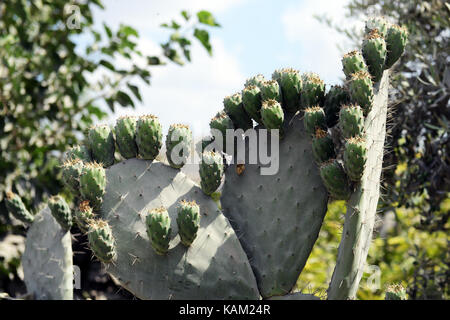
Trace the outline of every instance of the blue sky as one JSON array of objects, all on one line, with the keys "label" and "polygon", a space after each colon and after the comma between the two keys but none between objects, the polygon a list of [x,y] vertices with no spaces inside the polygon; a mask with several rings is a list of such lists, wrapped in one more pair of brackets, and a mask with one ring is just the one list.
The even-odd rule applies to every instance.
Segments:
[{"label": "blue sky", "polygon": [[151,113],[159,116],[166,132],[171,123],[185,123],[191,126],[195,136],[202,136],[208,133],[209,120],[223,107],[222,102],[224,97],[242,89],[245,79],[260,72],[269,78],[274,70],[281,67],[293,67],[303,72],[310,71],[317,72],[328,85],[338,83],[342,77],[340,58],[341,54],[336,47],[338,41],[343,42],[342,36],[313,19],[313,14],[326,14],[343,23],[351,23],[344,18],[345,11],[343,7],[348,0],[287,0],[279,1],[257,0],[173,0],[157,1],[135,0],[120,1],[114,0],[104,0],[106,10],[96,12],[97,22],[106,21],[109,25],[116,26],[121,22],[128,24],[136,28],[140,34],[139,46],[141,50],[148,54],[160,54],[159,43],[167,38],[168,33],[159,27],[161,23],[168,22],[173,18],[180,19],[180,10],[187,10],[193,13],[202,9],[211,11],[222,27],[209,30],[214,53],[212,58],[196,43],[192,49],[192,63],[182,67],[171,65],[152,69],[152,86],[141,85],[144,103],[133,110],[129,108],[121,109],[109,118],[111,122],[123,114],[142,114]]}]

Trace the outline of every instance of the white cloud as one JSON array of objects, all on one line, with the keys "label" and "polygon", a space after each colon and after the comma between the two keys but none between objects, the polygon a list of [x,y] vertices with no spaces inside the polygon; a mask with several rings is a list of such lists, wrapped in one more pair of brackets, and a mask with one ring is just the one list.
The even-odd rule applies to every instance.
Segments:
[{"label": "white cloud", "polygon": [[[344,7],[348,2],[348,0],[315,0],[313,1],[301,1],[298,5],[288,8],[282,16],[282,22],[286,38],[292,42],[298,42],[301,46],[301,55],[295,59],[301,59],[302,63],[308,70],[301,71],[312,71],[317,73],[328,83],[336,83],[343,76],[342,71],[341,60],[342,54],[335,45],[339,42],[344,43],[345,37],[315,19],[313,15],[320,15],[324,14],[333,18],[334,22],[341,24],[355,23],[344,16],[346,10]],[[285,57],[291,59],[293,57]]]}]

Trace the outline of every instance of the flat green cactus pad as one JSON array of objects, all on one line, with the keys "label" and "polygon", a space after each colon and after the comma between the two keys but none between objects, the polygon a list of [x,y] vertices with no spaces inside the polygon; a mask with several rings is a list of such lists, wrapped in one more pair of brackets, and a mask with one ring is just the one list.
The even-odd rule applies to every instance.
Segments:
[{"label": "flat green cactus pad", "polygon": [[[200,188],[196,185],[179,170],[170,167],[160,162],[135,159],[129,159],[107,169],[107,187],[101,211],[102,218],[108,222],[111,227],[116,243],[117,258],[115,262],[106,265],[107,271],[127,289],[141,299],[259,299],[259,294],[254,276],[247,258],[235,233],[212,199],[204,195]],[[162,206],[166,208],[171,219],[172,238],[169,244],[169,252],[165,255],[156,255],[146,234],[145,219],[149,209]],[[188,248],[180,242],[176,220],[178,202],[184,199],[190,201],[195,200],[200,207],[201,219],[197,237]]]},{"label": "flat green cactus pad", "polygon": [[27,234],[25,249],[22,259],[22,263],[24,274],[24,279],[28,292],[33,294],[34,298],[40,300],[73,300],[73,270],[71,234],[61,228],[60,224],[55,220],[51,213],[49,208],[46,207],[36,215],[34,221]]},{"label": "flat green cactus pad", "polygon": [[[226,171],[226,177],[221,200],[224,213],[230,221],[235,229],[248,256],[256,276],[261,294],[265,298],[289,293],[294,286],[304,266],[319,232],[327,207],[328,196],[321,179],[313,157],[310,136],[304,129],[301,117],[298,115],[291,120],[289,125],[285,124],[284,130],[286,134],[280,142],[279,149],[279,171],[274,175],[260,175],[260,164],[245,164],[245,170],[240,176],[236,172],[236,165],[231,165]],[[257,129],[259,138],[261,131]],[[248,159],[248,143],[246,153]]]}]

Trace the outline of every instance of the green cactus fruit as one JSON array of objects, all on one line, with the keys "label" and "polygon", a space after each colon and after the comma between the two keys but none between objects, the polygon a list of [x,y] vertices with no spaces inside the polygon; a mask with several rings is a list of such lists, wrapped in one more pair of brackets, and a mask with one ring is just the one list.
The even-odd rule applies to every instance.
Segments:
[{"label": "green cactus fruit", "polygon": [[344,165],[347,174],[352,181],[358,182],[360,181],[364,171],[365,164],[367,160],[367,149],[366,142],[363,138],[359,137],[352,137],[346,141],[344,153],[343,157]]},{"label": "green cactus fruit", "polygon": [[92,223],[91,220],[94,219],[94,214],[92,209],[89,204],[89,200],[85,200],[80,203],[78,207],[75,211],[73,217],[75,222],[79,228],[83,233],[87,233],[89,229],[89,225]]},{"label": "green cactus fruit", "polygon": [[125,159],[136,158],[138,153],[137,145],[135,141],[136,137],[137,118],[133,116],[124,116],[118,118],[116,122],[115,129],[116,142],[120,153]]},{"label": "green cactus fruit", "polygon": [[197,232],[199,228],[200,224],[200,208],[195,201],[187,202],[189,201],[182,200],[178,208],[178,214],[176,219],[178,227],[178,231],[182,244],[186,246],[190,246],[197,236]]},{"label": "green cactus fruit", "polygon": [[264,101],[261,110],[262,121],[265,127],[270,130],[273,129],[277,129],[282,130],[284,119],[284,113],[282,108],[279,102],[273,99],[271,99]]},{"label": "green cactus fruit", "polygon": [[90,247],[94,254],[101,262],[108,263],[115,261],[117,256],[116,252],[115,241],[113,236],[112,231],[109,225],[106,221],[98,219],[100,220],[91,220],[89,227],[88,234],[88,238]]},{"label": "green cactus fruit", "polygon": [[210,129],[214,129],[219,130],[222,135],[223,139],[223,142],[222,149],[225,153],[226,149],[226,131],[229,129],[234,129],[233,123],[226,113],[222,111],[218,113],[217,112],[216,116],[211,119],[210,124]]},{"label": "green cactus fruit", "polygon": [[92,160],[89,148],[85,145],[77,145],[70,148],[69,149],[66,153],[65,161],[79,159],[84,162],[88,162],[92,161]]},{"label": "green cactus fruit", "polygon": [[179,124],[175,124],[170,126],[168,133],[166,137],[166,155],[169,163],[171,167],[179,169],[184,166],[190,154],[190,151],[192,139],[192,133],[190,129],[187,125]]},{"label": "green cactus fruit", "polygon": [[356,50],[354,51],[348,52],[348,53],[344,55],[342,59],[343,71],[347,79],[349,79],[353,73],[360,71],[368,71],[368,68],[361,52]]},{"label": "green cactus fruit", "polygon": [[247,79],[244,85],[244,87],[246,87],[252,85],[259,87],[261,87],[261,84],[265,81],[266,81],[265,77],[261,74],[258,74],[254,76]]},{"label": "green cactus fruit", "polygon": [[398,284],[394,285],[390,285],[386,290],[385,300],[407,300],[406,291],[406,290],[401,284]]},{"label": "green cactus fruit", "polygon": [[89,129],[88,136],[88,141],[90,149],[92,153],[92,157],[96,162],[101,163],[104,167],[108,167],[114,164],[114,160],[115,144],[114,140],[113,133],[108,125],[99,125]]},{"label": "green cactus fruit", "polygon": [[284,71],[286,69],[282,68],[281,69],[277,69],[273,71],[271,78],[279,83],[280,87],[281,85],[281,75]]},{"label": "green cactus fruit", "polygon": [[317,163],[322,163],[327,161],[330,159],[335,158],[334,144],[332,139],[326,131],[319,128],[316,132],[312,140],[312,149],[314,157]]},{"label": "green cactus fruit", "polygon": [[386,58],[385,65],[385,69],[391,68],[394,63],[400,58],[404,51],[406,46],[407,41],[408,33],[407,29],[405,27],[401,27],[397,25],[391,25],[387,31],[386,42],[387,53]]},{"label": "green cactus fruit", "polygon": [[260,112],[262,104],[261,95],[261,91],[259,87],[254,85],[249,85],[242,90],[242,100],[244,108],[246,112],[252,119],[261,124],[262,123],[261,116]]},{"label": "green cactus fruit", "polygon": [[331,159],[320,166],[320,174],[326,188],[332,197],[338,200],[347,200],[351,193],[348,178],[344,170],[339,162],[335,159]]},{"label": "green cactus fruit", "polygon": [[201,188],[206,195],[210,195],[217,190],[221,183],[224,171],[223,160],[222,156],[218,153],[212,151],[208,152],[202,152],[202,160],[200,164],[199,172],[201,180]]},{"label": "green cactus fruit", "polygon": [[282,105],[285,110],[289,112],[295,112],[299,109],[300,105],[300,93],[302,89],[302,81],[298,70],[289,68],[287,69],[282,69],[279,82],[281,89],[282,101],[283,101]]},{"label": "green cactus fruit", "polygon": [[314,73],[304,73],[302,76],[302,81],[301,104],[301,109],[303,109],[317,105],[323,105],[325,93],[325,85],[318,75]]},{"label": "green cactus fruit", "polygon": [[349,89],[351,97],[354,103],[360,105],[364,112],[365,117],[369,113],[372,108],[374,94],[372,80],[371,82],[371,77],[369,73],[364,71],[360,71],[352,74],[351,79],[349,83]]},{"label": "green cactus fruit", "polygon": [[143,159],[150,160],[154,160],[157,156],[162,146],[162,141],[163,137],[162,132],[162,127],[160,123],[159,118],[153,115],[145,115],[139,117],[137,122],[136,137],[136,143],[138,148],[138,152],[139,156]]},{"label": "green cactus fruit", "polygon": [[68,231],[72,226],[72,215],[70,207],[67,203],[62,197],[57,195],[58,196],[53,196],[49,199],[48,204],[52,215],[58,223],[59,223],[63,230]]},{"label": "green cactus fruit", "polygon": [[339,114],[339,127],[344,138],[348,139],[352,137],[362,136],[364,131],[364,117],[363,112],[360,106],[356,105],[348,105],[342,107]]},{"label": "green cactus fruit", "polygon": [[225,111],[232,121],[235,128],[237,129],[242,128],[244,131],[253,127],[253,123],[250,117],[246,112],[243,105],[242,101],[242,97],[241,93],[236,93],[232,95],[225,97],[223,102]]},{"label": "green cactus fruit", "polygon": [[314,135],[317,129],[325,129],[327,128],[326,123],[325,113],[323,109],[319,106],[312,106],[314,107],[309,107],[304,110],[304,125],[305,129],[310,135]]},{"label": "green cactus fruit", "polygon": [[105,169],[99,164],[94,162],[92,163],[88,163],[83,166],[82,172],[80,176],[80,193],[83,199],[84,200],[88,200],[92,205],[95,211],[96,210],[100,209],[103,197],[105,193],[106,184],[106,180]]},{"label": "green cactus fruit", "polygon": [[342,106],[350,102],[350,96],[348,91],[344,88],[340,86],[334,85],[336,86],[331,86],[330,90],[326,93],[324,104],[324,109],[326,117],[326,121],[327,127],[332,128],[337,124],[339,116],[339,112]]},{"label": "green cactus fruit", "polygon": [[382,76],[384,69],[387,51],[386,44],[385,40],[381,34],[375,29],[367,35],[363,41],[362,48],[362,53],[365,60],[368,66],[368,69],[373,78],[373,82],[379,82]]},{"label": "green cactus fruit", "polygon": [[77,158],[76,159],[70,160],[65,161],[61,167],[62,171],[62,181],[75,196],[80,196],[80,186],[79,181],[83,166],[84,166],[83,162]]},{"label": "green cactus fruit", "polygon": [[158,207],[160,208],[151,209],[148,214],[146,218],[146,228],[148,236],[151,241],[152,246],[157,254],[164,255],[168,253],[171,233],[171,220],[167,211],[164,207]]},{"label": "green cactus fruit", "polygon": [[281,90],[279,85],[277,81],[273,80],[268,80],[263,82],[262,82],[260,86],[261,92],[261,97],[262,101],[264,101],[272,99],[278,101],[280,104],[282,101]]},{"label": "green cactus fruit", "polygon": [[21,199],[18,195],[11,192],[6,192],[6,196],[5,203],[7,209],[14,217],[23,222],[31,224],[34,220],[34,216],[28,211]]},{"label": "green cactus fruit", "polygon": [[389,24],[383,17],[371,17],[366,21],[365,26],[365,33],[369,35],[372,31],[377,30],[383,38],[384,37],[386,36]]}]

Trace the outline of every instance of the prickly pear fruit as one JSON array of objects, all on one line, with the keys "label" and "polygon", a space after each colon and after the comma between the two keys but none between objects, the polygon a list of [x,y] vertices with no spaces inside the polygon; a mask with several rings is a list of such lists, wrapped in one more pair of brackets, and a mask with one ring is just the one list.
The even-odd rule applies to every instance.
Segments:
[{"label": "prickly pear fruit", "polygon": [[342,107],[339,114],[339,127],[344,138],[348,139],[352,137],[362,136],[364,129],[364,117],[363,112],[360,106],[356,105],[348,105]]},{"label": "prickly pear fruit", "polygon": [[281,130],[283,125],[284,117],[284,113],[281,106],[279,102],[273,99],[271,99],[264,101],[261,110],[262,121],[264,125],[267,129],[277,129]]},{"label": "prickly pear fruit", "polygon": [[100,220],[91,220],[90,223],[88,233],[88,238],[90,247],[96,257],[101,261],[105,263],[109,263],[114,261],[117,257],[115,246],[115,241],[110,227],[106,221]]},{"label": "prickly pear fruit", "polygon": [[95,210],[99,210],[101,205],[106,186],[106,177],[105,170],[100,164],[93,162],[95,163],[88,163],[83,166],[82,172],[80,176],[80,192],[83,200],[88,200],[91,204]]},{"label": "prickly pear fruit", "polygon": [[269,80],[262,82],[260,86],[261,94],[262,101],[265,101],[271,99],[278,101],[280,103],[282,102],[281,91],[280,87],[277,81],[273,80]]},{"label": "prickly pear fruit", "polygon": [[365,60],[368,66],[369,71],[373,78],[373,82],[378,82],[381,78],[383,74],[387,51],[386,46],[385,40],[381,34],[375,29],[367,35],[363,41],[362,46],[362,53]]},{"label": "prickly pear fruit", "polygon": [[235,128],[240,128],[244,130],[249,129],[253,127],[253,123],[250,117],[246,112],[243,105],[242,101],[242,97],[241,93],[236,93],[232,95],[225,97],[223,102],[225,111],[232,121]]},{"label": "prickly pear fruit", "polygon": [[280,86],[281,86],[280,79],[281,81],[281,77],[282,71],[283,73],[285,69],[283,68],[278,69],[274,70],[271,77],[273,81],[274,80],[277,81]]},{"label": "prickly pear fruit", "polygon": [[331,159],[320,166],[320,174],[325,186],[332,197],[339,200],[347,200],[350,195],[350,190],[348,178],[344,170],[339,162],[335,159]]},{"label": "prickly pear fruit", "polygon": [[331,87],[325,97],[324,106],[324,111],[325,111],[327,127],[331,128],[337,124],[339,116],[339,112],[342,106],[350,102],[350,96],[348,91],[344,88],[336,85]]},{"label": "prickly pear fruit", "polygon": [[386,291],[385,300],[407,300],[406,291],[406,289],[400,284],[395,284],[397,285],[392,285],[387,288]]},{"label": "prickly pear fruit", "polygon": [[62,197],[57,195],[58,196],[53,196],[49,199],[48,204],[52,215],[59,224],[61,225],[62,229],[68,231],[72,226],[72,215],[70,207],[67,203]]},{"label": "prickly pear fruit", "polygon": [[89,204],[89,200],[85,200],[80,203],[78,207],[75,211],[73,217],[76,224],[77,224],[79,228],[82,232],[87,233],[92,219],[94,219],[94,214],[92,209]]},{"label": "prickly pear fruit", "polygon": [[285,69],[282,69],[279,82],[281,90],[282,99],[283,103],[282,104],[283,108],[289,112],[296,112],[300,107],[300,93],[302,89],[302,82],[301,77],[298,70],[289,68]]},{"label": "prickly pear fruit", "polygon": [[70,148],[69,149],[66,153],[65,159],[66,161],[71,160],[79,159],[84,162],[88,162],[92,161],[92,160],[89,148],[85,145],[77,145]]},{"label": "prickly pear fruit", "polygon": [[223,142],[222,149],[225,153],[226,151],[226,131],[229,129],[234,129],[233,123],[226,113],[224,111],[220,111],[222,112],[217,113],[215,117],[211,119],[210,124],[210,128],[213,129],[219,130],[221,132],[223,139],[222,144]]},{"label": "prickly pear fruit", "polygon": [[249,85],[242,90],[242,100],[244,108],[246,112],[252,119],[261,124],[262,123],[261,116],[260,112],[262,104],[261,95],[261,91],[258,86],[253,85]]},{"label": "prickly pear fruit", "polygon": [[265,81],[266,81],[265,77],[261,74],[258,74],[254,76],[247,79],[244,85],[246,87],[252,85],[254,85],[258,87],[261,87],[261,84]]},{"label": "prickly pear fruit", "polygon": [[385,64],[385,69],[389,69],[400,57],[403,53],[405,49],[407,41],[408,33],[407,29],[405,27],[401,27],[397,25],[391,25],[388,29],[386,37],[386,42],[387,54]]},{"label": "prickly pear fruit", "polygon": [[325,129],[327,128],[326,123],[325,113],[323,109],[319,106],[312,106],[314,107],[309,107],[304,110],[304,125],[305,129],[308,133],[312,135],[315,134],[316,130],[319,129]]},{"label": "prickly pear fruit", "polygon": [[137,118],[133,116],[124,116],[118,118],[116,122],[115,128],[116,142],[120,153],[125,159],[136,158],[138,153],[137,146],[135,141],[136,137]]},{"label": "prickly pear fruit", "polygon": [[382,17],[371,17],[366,21],[365,26],[365,33],[369,35],[372,31],[377,30],[379,34],[383,37],[385,37],[388,29],[389,23]]},{"label": "prickly pear fruit", "polygon": [[184,246],[190,246],[195,239],[196,238],[200,223],[200,208],[195,201],[190,202],[182,200],[178,208],[177,222],[179,235]]},{"label": "prickly pear fruit", "polygon": [[154,160],[159,153],[162,143],[163,136],[162,135],[162,127],[159,121],[159,118],[153,115],[145,115],[139,117],[137,122],[136,137],[136,143],[138,148],[138,152],[141,158],[148,160]]},{"label": "prickly pear fruit", "polygon": [[34,217],[26,208],[25,205],[20,197],[12,192],[6,192],[6,196],[5,203],[7,209],[14,217],[23,222],[32,224]]},{"label": "prickly pear fruit", "polygon": [[352,99],[356,104],[360,105],[363,110],[365,117],[369,113],[372,107],[373,99],[373,86],[370,74],[364,71],[360,71],[352,74],[351,79],[349,83],[349,87],[350,93]]},{"label": "prickly pear fruit", "polygon": [[344,166],[348,176],[349,176],[350,180],[357,182],[360,181],[363,174],[365,164],[367,160],[367,151],[366,142],[363,138],[359,137],[350,138],[346,141],[345,148],[343,158],[344,162]]},{"label": "prickly pear fruit", "polygon": [[171,167],[176,168],[181,168],[185,164],[190,153],[190,149],[192,140],[192,133],[190,129],[187,125],[179,124],[175,124],[170,126],[168,133],[166,137],[166,155],[169,163]]},{"label": "prickly pear fruit", "polygon": [[217,190],[221,183],[224,171],[223,162],[222,156],[218,153],[211,151],[207,152],[202,152],[202,160],[200,164],[199,172],[201,180],[201,189],[206,195],[210,195]]},{"label": "prickly pear fruit", "polygon": [[92,157],[96,162],[101,163],[104,167],[108,167],[114,164],[114,160],[115,144],[113,134],[110,127],[107,125],[99,125],[89,129],[88,136],[88,140],[90,149],[92,153]]},{"label": "prickly pear fruit", "polygon": [[335,158],[334,144],[332,139],[326,131],[321,129],[317,129],[315,134],[312,140],[312,149],[314,157],[317,163],[322,163],[330,159]]},{"label": "prickly pear fruit", "polygon": [[301,109],[303,109],[314,106],[318,105],[322,106],[325,94],[325,85],[324,83],[317,74],[308,72],[302,75],[302,81],[301,104]]},{"label": "prickly pear fruit", "polygon": [[146,218],[146,227],[148,236],[154,249],[156,253],[160,255],[164,255],[168,253],[171,231],[171,227],[170,229],[171,221],[169,215],[167,211],[164,207],[158,207],[160,208],[151,209],[148,214]]},{"label": "prickly pear fruit", "polygon": [[76,158],[74,159],[65,161],[61,167],[62,169],[62,180],[63,182],[75,196],[79,196],[80,192],[80,186],[79,182],[80,176],[82,172],[83,164],[82,160]]},{"label": "prickly pear fruit", "polygon": [[368,68],[361,52],[356,50],[354,51],[348,52],[348,53],[344,55],[342,59],[343,71],[347,79],[348,79],[352,76],[350,75],[359,71],[368,71]]}]

